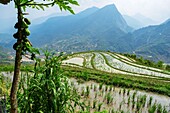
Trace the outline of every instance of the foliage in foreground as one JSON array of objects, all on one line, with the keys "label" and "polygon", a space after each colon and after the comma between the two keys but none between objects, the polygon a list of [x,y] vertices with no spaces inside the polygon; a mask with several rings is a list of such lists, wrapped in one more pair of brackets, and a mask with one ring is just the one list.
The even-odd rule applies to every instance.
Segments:
[{"label": "foliage in foreground", "polygon": [[57,113],[65,113],[74,112],[75,109],[74,109],[73,105],[77,105],[82,107],[83,110],[84,106],[80,101],[80,97],[77,92],[75,88],[71,86],[66,76],[63,75],[60,70],[60,66],[62,57],[52,57],[48,52],[44,55],[46,56],[45,63],[40,65],[40,61],[37,60],[35,66],[33,75],[31,77],[28,73],[22,74],[21,81],[19,85],[18,100],[19,106],[18,108],[21,113],[28,113],[32,112],[36,113],[40,112]]},{"label": "foliage in foreground", "polygon": [[8,95],[9,93],[9,91],[11,87],[11,81],[9,77],[3,76],[0,74],[0,97],[3,95]]}]

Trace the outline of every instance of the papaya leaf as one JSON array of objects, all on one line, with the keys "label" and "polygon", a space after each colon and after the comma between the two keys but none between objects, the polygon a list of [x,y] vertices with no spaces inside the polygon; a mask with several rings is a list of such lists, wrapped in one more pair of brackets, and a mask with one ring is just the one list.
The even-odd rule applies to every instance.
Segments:
[{"label": "papaya leaf", "polygon": [[38,54],[40,54],[39,50],[37,48],[29,47],[31,53]]},{"label": "papaya leaf", "polygon": [[26,11],[26,6],[22,6],[23,11]]},{"label": "papaya leaf", "polygon": [[38,5],[40,9],[42,9],[44,12],[44,8],[43,5]]},{"label": "papaya leaf", "polygon": [[21,0],[20,3],[21,4],[27,3],[29,1],[27,0]]}]

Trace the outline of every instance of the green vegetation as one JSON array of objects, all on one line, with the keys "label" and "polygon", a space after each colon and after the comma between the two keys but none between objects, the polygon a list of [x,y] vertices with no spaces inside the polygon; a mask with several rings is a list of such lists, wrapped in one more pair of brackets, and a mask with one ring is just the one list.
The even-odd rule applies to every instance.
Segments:
[{"label": "green vegetation", "polygon": [[0,97],[3,95],[9,95],[11,86],[11,81],[10,77],[6,76],[2,76],[0,73]]},{"label": "green vegetation", "polygon": [[[18,86],[20,82],[20,75],[21,63],[22,55],[29,53],[31,54],[31,59],[34,60],[35,60],[36,54],[40,54],[38,50],[32,47],[32,45],[28,38],[28,37],[30,34],[30,32],[28,28],[31,23],[25,16],[26,15],[29,13],[24,13],[28,7],[34,9],[36,9],[35,8],[39,10],[40,9],[44,10],[45,8],[52,7],[55,5],[56,5],[60,8],[61,12],[63,10],[68,11],[73,14],[74,14],[74,12],[70,6],[71,5],[79,5],[77,1],[73,0],[62,0],[58,1],[54,0],[55,1],[49,1],[39,2],[32,0],[31,1],[27,0],[14,0],[14,5],[17,11],[17,21],[14,27],[18,31],[12,36],[17,40],[16,42],[13,46],[13,48],[16,52],[15,58],[15,62],[14,73],[10,95],[10,99],[11,107],[10,112],[12,113],[16,113],[18,112],[17,108],[18,110],[17,96]],[[5,5],[11,1],[3,1],[1,0],[0,3],[4,5]]]},{"label": "green vegetation", "polygon": [[[160,102],[158,100],[156,103],[149,105],[146,104],[150,102],[149,101],[147,98],[151,97],[147,95],[145,95],[149,93],[144,94],[144,95],[139,91],[137,91],[131,90],[129,95],[122,93],[127,91],[123,89],[125,88],[117,88],[116,86],[116,90],[110,90],[110,86],[115,87],[112,85],[105,85],[104,83],[102,90],[100,90],[100,83],[96,83],[92,81],[88,81],[83,83],[77,84],[78,80],[72,78],[69,80],[74,81],[75,88],[76,87],[78,92],[80,93],[85,92],[83,91],[81,86],[87,87],[85,88],[91,87],[89,90],[89,96],[87,99],[86,95],[82,95],[81,98],[81,102],[82,100],[87,107],[88,107],[88,111],[84,112],[86,113],[103,112],[103,110],[108,109],[104,112],[109,113],[119,113],[138,112],[145,112],[150,111],[150,112],[163,110],[162,107],[163,106],[164,106],[166,113],[167,111],[165,107],[167,107],[166,106],[162,104],[162,105],[158,103]],[[155,103],[156,99],[155,96],[154,96],[153,100]],[[158,108],[157,106],[162,106]],[[92,87],[91,86],[95,86],[97,87]],[[120,95],[119,92],[122,92]],[[108,88],[108,90],[105,89]],[[157,109],[154,108],[157,107]],[[95,93],[95,97],[94,95]]]},{"label": "green vegetation", "polygon": [[[134,62],[132,63],[128,63],[130,62],[126,61],[127,62],[123,61],[127,59],[122,60],[124,59],[123,58],[118,56],[118,55],[114,54],[116,53],[111,52],[111,53],[112,54],[108,53],[109,54],[114,58],[119,60],[120,61],[132,66],[137,67],[142,69],[146,69],[152,71],[161,73],[166,74],[170,74],[169,72],[166,71],[168,71],[167,68],[166,68],[168,65],[166,67],[162,65],[164,64],[162,63],[164,62],[160,61],[157,63],[153,63],[155,62],[145,59],[142,58],[144,57],[140,57],[139,60],[136,56],[135,58],[136,55],[131,54],[133,55],[127,54],[122,54],[128,58],[130,58],[134,59]],[[150,69],[152,68],[147,68],[149,67],[153,67],[154,68],[161,69],[161,71]],[[118,58],[114,57],[113,55],[117,56],[118,57],[120,58]],[[151,62],[149,64],[145,62]],[[142,66],[147,66],[145,67],[140,67]],[[107,60],[106,57],[105,60]],[[149,65],[152,64],[154,65]],[[137,64],[139,65],[136,65]]]},{"label": "green vegetation", "polygon": [[[112,68],[110,70],[115,69],[120,71],[123,72],[127,72],[125,73],[130,74],[134,75],[134,74],[143,76],[147,76],[149,77],[154,76],[156,78],[161,78],[160,75],[165,74],[165,76],[166,76],[170,75],[170,71],[169,73],[168,70],[164,70],[167,68],[161,69],[157,67],[146,66],[145,64],[138,63],[138,61],[132,58],[127,57],[119,54],[119,55],[115,53],[111,52],[97,51],[92,51],[88,52],[85,52],[75,53],[71,55],[71,58],[76,57],[82,57],[84,60],[83,64],[87,64],[82,67],[91,68],[96,70],[109,71],[110,69],[108,67]],[[101,54],[104,58],[105,61],[101,63],[98,54]],[[119,62],[114,64],[112,63],[112,59],[115,60],[117,59]],[[91,60],[89,57],[86,57],[87,53],[90,57],[91,54]],[[106,68],[105,66],[104,66],[106,62],[107,66]],[[128,66],[132,67],[133,68],[128,68]],[[95,67],[97,66],[95,65],[101,65],[99,66]],[[142,71],[137,71],[137,70],[141,70]],[[118,66],[118,67],[116,66],[117,64]],[[109,55],[109,59],[108,57]],[[88,60],[90,59],[90,61]],[[98,62],[99,60],[99,64]],[[167,65],[166,67],[168,67]]]},{"label": "green vegetation", "polygon": [[[0,64],[0,72],[5,72],[3,71],[9,72],[7,71],[13,72],[14,68],[14,64],[12,63],[10,64]],[[34,68],[34,64],[23,64],[21,67],[21,71],[32,71]]]},{"label": "green vegetation", "polygon": [[59,57],[51,57],[47,52],[46,54],[46,58],[44,63],[42,65],[38,60],[36,63],[36,67],[35,65],[33,76],[30,76],[30,74],[26,73],[21,76],[21,81],[19,85],[18,97],[19,107],[20,108],[18,108],[21,113],[26,112],[26,113],[35,112],[35,113],[40,112],[46,112],[63,113],[74,112],[74,108],[72,103],[73,103],[77,106],[81,106],[83,110],[85,106],[81,103],[80,102],[80,97],[77,92],[75,88],[69,84],[69,82],[66,76],[64,76],[60,70],[61,58]]},{"label": "green vegetation", "polygon": [[[95,80],[96,82],[105,84],[109,85],[113,85],[121,87],[132,88],[139,89],[147,91],[155,92],[161,94],[167,95],[170,96],[170,82],[166,82],[163,80],[170,80],[166,78],[158,79],[148,78],[140,76],[135,76],[119,74],[109,73],[101,71],[99,71],[88,69],[84,69],[76,67],[74,67],[64,66],[63,68],[62,66],[63,72],[64,74],[71,77],[76,77],[78,79],[83,79],[82,75],[83,71],[84,73],[85,71],[89,78],[89,80]],[[86,80],[85,78],[84,80]]]},{"label": "green vegetation", "polygon": [[6,57],[10,56],[6,53],[10,50],[8,50],[6,49],[1,46],[0,47],[0,59],[1,59],[0,63],[7,60],[9,59]]},{"label": "green vegetation", "polygon": [[[151,96],[148,101],[146,95],[138,95],[137,92],[131,93],[130,92],[131,89],[138,89],[142,90],[149,91],[170,96],[170,78],[149,78],[145,76],[135,76],[124,74],[120,74],[110,73],[98,70],[82,67],[77,65],[77,67],[66,66],[66,65],[60,67],[61,59],[66,58],[61,56],[60,57],[52,57],[46,52],[46,60],[40,63],[38,59],[35,65],[31,64],[24,64],[21,69],[23,70],[21,78],[21,81],[19,85],[18,100],[19,104],[18,105],[18,112],[33,112],[56,111],[68,112],[83,113],[90,113],[90,111],[101,113],[106,112],[106,113],[111,112],[109,113],[120,112],[127,112],[121,109],[126,105],[130,108],[127,109],[134,109],[134,111],[140,111],[140,113],[143,108],[147,107],[148,112],[153,113],[151,112],[158,111],[163,111],[167,112],[166,108],[161,105],[152,103],[154,100]],[[103,111],[105,106],[110,106],[114,105],[115,98],[112,93],[116,92],[114,87],[124,87],[118,91],[119,95],[128,98],[124,98],[120,101],[118,109],[110,108],[106,111]],[[84,86],[79,92],[74,82],[69,83],[67,77],[73,78],[74,77],[80,85],[86,81],[93,80],[100,84],[92,84]],[[12,65],[1,65],[0,68],[1,71],[12,71],[13,67]],[[88,100],[92,97],[90,96],[93,95],[94,100]],[[99,101],[99,98],[102,98],[102,100]],[[10,89],[11,85],[7,88]],[[64,101],[65,105],[62,104]],[[0,80],[0,85],[2,82]],[[65,88],[62,90],[60,89]]]},{"label": "green vegetation", "polygon": [[134,54],[130,54],[126,53],[127,54],[122,54],[125,56],[133,59],[137,61],[136,63],[143,65],[152,67],[162,69],[166,69],[164,70],[170,71],[170,67],[169,69],[170,66],[168,65],[164,66],[163,64],[165,63],[162,61],[155,62],[147,59],[144,59],[142,56],[138,57]]}]

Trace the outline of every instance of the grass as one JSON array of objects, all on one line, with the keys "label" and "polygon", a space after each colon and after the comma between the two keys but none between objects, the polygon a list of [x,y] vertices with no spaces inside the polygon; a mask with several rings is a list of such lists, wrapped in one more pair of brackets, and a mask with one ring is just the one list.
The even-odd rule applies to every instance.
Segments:
[{"label": "grass", "polygon": [[[170,96],[170,79],[168,78],[160,78],[158,79],[148,78],[140,76],[135,76],[120,74],[115,74],[101,71],[92,69],[75,67],[66,66],[62,66],[62,68],[64,72],[67,76],[70,76],[83,79],[86,80],[94,80],[100,83],[114,85],[128,88],[132,88],[144,90],[154,92],[165,95]],[[0,71],[13,71],[13,65],[1,65],[0,67]],[[31,64],[27,65],[23,65],[21,69],[23,71],[29,71],[33,70],[33,65]]]},{"label": "grass", "polygon": [[[12,72],[14,69],[14,64],[9,64],[11,65],[5,64],[1,64],[0,67],[0,72],[8,71]],[[21,69],[21,71],[32,71],[34,68],[34,64],[22,64]]]},{"label": "grass", "polygon": [[[77,79],[82,79],[83,77],[82,73],[84,73],[85,72],[88,77],[89,80],[93,80],[99,83],[103,83],[109,85],[113,85],[121,87],[130,88],[139,89],[147,91],[155,92],[160,94],[164,94],[165,95],[170,96],[170,82],[167,82],[163,81],[167,79],[168,78],[163,78],[160,80],[155,79],[151,78],[148,78],[140,76],[135,76],[119,74],[115,74],[99,71],[94,70],[90,69],[85,69],[66,66],[63,66],[62,68],[65,75],[72,77],[79,78]],[[167,80],[169,81],[169,79]]]},{"label": "grass", "polygon": [[[120,92],[120,96],[124,96],[129,95],[127,96],[128,102],[128,107],[132,102],[132,107],[138,111],[140,111],[145,105],[148,102],[149,106],[148,112],[153,113],[157,110],[158,112],[166,110],[163,106],[154,104],[152,104],[153,99],[150,98],[149,103],[148,100],[146,103],[146,95],[140,96],[138,96],[134,91],[132,98],[129,94],[130,90],[124,89],[126,88],[141,89],[146,91],[150,91],[166,95],[170,97],[170,79],[168,78],[160,78],[158,79],[148,78],[144,76],[136,76],[120,74],[115,74],[101,71],[94,69],[96,68],[92,69],[85,68],[82,66],[73,67],[69,66],[62,66],[60,71],[57,74],[56,67],[56,62],[51,62],[51,65],[49,65],[49,62],[46,62],[47,70],[43,71],[44,67],[43,69],[41,65],[38,69],[40,69],[43,73],[40,74],[38,70],[37,71],[34,76],[34,78],[27,82],[27,85],[24,81],[20,84],[22,88],[24,83],[28,89],[21,88],[20,91],[21,94],[19,99],[21,104],[20,104],[20,108],[24,111],[26,107],[22,107],[26,102],[29,107],[31,105],[30,109],[33,110],[32,105],[34,105],[35,111],[39,105],[37,104],[42,104],[42,102],[46,100],[46,104],[43,110],[45,111],[46,109],[50,111],[49,109],[51,105],[50,105],[53,101],[54,105],[60,106],[58,102],[59,101],[54,101],[52,100],[57,100],[64,99],[64,97],[67,97],[66,100],[70,97],[72,100],[73,98],[69,96],[70,92],[64,92],[66,91],[70,91],[74,94],[78,93],[77,92],[77,89],[73,88],[74,89],[70,89],[75,84],[71,82],[72,86],[69,86],[68,82],[65,78],[65,74],[68,77],[74,77],[81,81],[83,80],[87,81],[91,80],[95,81],[99,83],[99,85],[90,85],[85,87],[80,94],[84,99],[88,99],[93,90],[95,93],[95,100],[92,101],[83,101],[83,103],[87,103],[88,102],[88,105],[92,105],[93,106],[88,109],[92,108],[99,112],[95,112],[98,113],[104,113],[101,108],[104,106],[103,103],[104,102],[109,106],[113,105],[114,97],[112,97],[112,91],[114,91],[113,85],[114,86],[124,87],[123,88]],[[0,67],[0,71],[12,71],[13,69],[13,65],[1,65]],[[22,71],[30,71],[34,69],[32,64],[24,64],[21,68]],[[119,110],[123,113],[125,112],[122,109],[124,104],[126,104],[124,98],[123,99],[120,103],[119,108]],[[105,99],[103,102],[98,101],[98,96],[99,98],[101,94]],[[93,52],[91,63],[95,68],[95,65],[93,61],[95,57],[95,54]],[[63,90],[59,93],[60,89],[57,91],[58,86],[63,86],[60,88],[65,88],[67,89]],[[114,109],[109,109],[109,112],[114,112]],[[58,77],[62,78],[62,81],[58,81]],[[56,95],[56,91],[59,95],[60,93],[59,97],[55,97]],[[74,104],[74,108],[77,105],[74,102],[70,105]],[[99,90],[100,92],[105,91],[102,94],[98,93]],[[58,107],[53,107],[55,108],[51,108],[51,111],[52,110]],[[106,84],[105,88],[102,86]],[[63,83],[67,83],[64,86]],[[23,79],[24,80],[25,79],[21,77],[21,79]],[[63,77],[60,75],[64,75]],[[79,99],[79,97],[75,98]],[[40,106],[44,106],[44,104]],[[46,85],[49,84],[49,86]],[[45,93],[42,92],[45,91]],[[30,98],[32,99],[27,99]],[[85,112],[88,113],[90,112]]]},{"label": "grass", "polygon": [[94,59],[96,55],[93,53],[92,52],[93,55],[91,59],[91,64],[93,69],[97,70],[94,63]]},{"label": "grass", "polygon": [[[149,93],[142,94],[140,93],[142,92],[138,91],[131,90],[129,95],[126,94],[128,93],[123,94],[125,88],[116,88],[116,90],[110,90],[110,86],[115,87],[112,85],[103,85],[103,87],[101,91],[100,88],[100,83],[96,83],[92,81],[88,81],[77,85],[76,81],[78,80],[72,78],[69,80],[74,81],[74,82],[78,92],[81,94],[83,91],[81,86],[87,87],[91,87],[90,89],[90,93],[88,98],[85,96],[80,96],[82,97],[81,100],[82,101],[89,107],[88,112],[84,112],[87,113],[93,113],[97,111],[100,112],[107,109],[107,112],[105,113],[112,113],[112,111],[114,111],[113,113],[122,113],[120,112],[126,113],[135,112],[139,113],[140,110],[140,113],[149,111],[155,111],[155,104],[157,108],[156,110],[158,111],[162,111],[164,106],[165,106],[169,103],[163,104],[161,104],[159,100],[157,101],[157,97],[153,96],[153,102],[158,101],[155,103],[154,103],[151,105],[150,106],[145,103],[149,103],[149,99],[146,99],[150,97],[150,96],[146,95]],[[95,84],[97,87],[97,89],[95,90],[93,89],[95,88],[90,86],[94,86]],[[120,89],[122,93],[120,95],[119,93]],[[108,87],[108,89],[106,92],[106,87]],[[134,94],[134,101],[132,98]],[[166,108],[165,111],[167,111]],[[96,96],[93,95],[95,94]],[[104,90],[104,94],[103,92]],[[159,106],[159,110],[158,108]]]}]

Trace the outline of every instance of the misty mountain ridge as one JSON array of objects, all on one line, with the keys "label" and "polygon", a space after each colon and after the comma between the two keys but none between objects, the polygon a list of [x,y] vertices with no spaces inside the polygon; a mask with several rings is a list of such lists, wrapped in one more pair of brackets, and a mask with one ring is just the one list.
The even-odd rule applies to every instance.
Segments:
[{"label": "misty mountain ridge", "polygon": [[162,24],[158,25],[145,27],[128,34],[122,37],[130,38],[128,39],[131,40],[131,47],[133,48],[133,52],[136,54],[143,56],[148,59],[155,60],[160,60],[168,62],[170,62],[170,31],[170,21],[167,21]]},{"label": "misty mountain ridge", "polygon": [[[55,43],[56,41],[61,40],[70,39],[78,36],[80,38],[89,38],[89,40],[98,40],[99,42],[102,40],[107,40],[105,39],[112,41],[111,37],[114,35],[116,39],[117,38],[128,32],[132,30],[132,28],[128,26],[126,22],[115,6],[116,5],[109,5],[99,9],[95,7],[87,9],[75,15],[66,16],[54,17],[49,19],[45,22],[39,25],[31,27],[32,36],[31,34],[31,39],[35,45],[41,44],[39,45],[47,44],[53,42]],[[46,36],[50,36],[51,42],[49,42],[48,38],[46,38]],[[41,38],[41,43],[37,40],[40,40]],[[32,38],[35,37],[37,38]]]},{"label": "misty mountain ridge", "polygon": [[[170,33],[169,35],[170,27],[170,22],[169,20],[159,25],[155,25],[143,27],[145,25],[138,20],[132,17],[126,15],[122,16],[120,12],[119,12],[114,4],[108,5],[102,8],[93,7],[85,10],[75,15],[57,16],[49,18],[44,22],[38,25],[33,25],[30,27],[31,33],[30,39],[34,46],[41,47],[46,47],[57,51],[76,52],[80,51],[99,50],[108,50],[117,52],[130,53],[134,53],[156,61],[161,60],[166,62],[170,62],[169,57],[170,59],[170,54],[169,50],[170,46]],[[7,43],[9,44],[5,44],[6,46],[10,45],[12,41]],[[5,36],[0,34],[0,38]],[[3,44],[4,42],[0,40],[0,43]],[[132,28],[141,28],[136,30]]]}]

